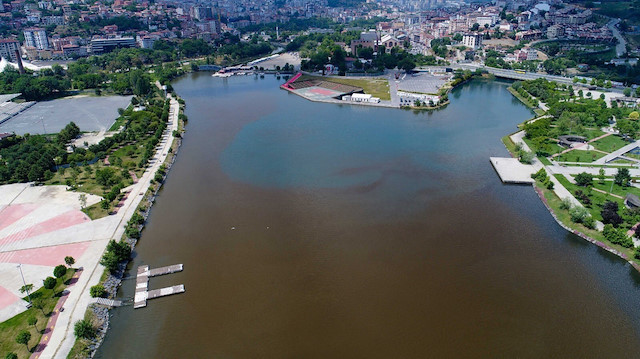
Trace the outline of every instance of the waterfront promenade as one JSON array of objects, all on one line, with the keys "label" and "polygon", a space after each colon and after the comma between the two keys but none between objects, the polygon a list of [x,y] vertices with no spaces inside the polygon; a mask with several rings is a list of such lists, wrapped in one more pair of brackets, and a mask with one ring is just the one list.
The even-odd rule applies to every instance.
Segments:
[{"label": "waterfront promenade", "polygon": [[[50,343],[43,351],[40,358],[66,358],[75,341],[73,330],[75,322],[83,319],[86,310],[92,299],[89,294],[89,288],[99,283],[104,267],[99,265],[99,257],[93,262],[85,265],[84,272],[80,277],[77,284],[73,287],[65,306],[65,311],[60,314],[57,324],[51,335]],[[164,163],[174,139],[173,131],[178,130],[179,102],[171,96],[171,102],[169,122],[149,166],[137,183],[127,188],[129,195],[117,214],[105,218],[115,221],[115,225],[109,228],[108,238],[104,244],[111,238],[119,240],[124,233],[126,223],[135,212],[145,193],[148,189],[151,181],[159,167]]]}]

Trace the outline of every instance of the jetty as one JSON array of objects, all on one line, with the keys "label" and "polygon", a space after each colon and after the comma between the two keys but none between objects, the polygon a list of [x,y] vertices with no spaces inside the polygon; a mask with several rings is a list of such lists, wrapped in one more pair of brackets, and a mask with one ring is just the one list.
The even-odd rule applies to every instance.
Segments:
[{"label": "jetty", "polygon": [[175,273],[183,271],[183,264],[178,264],[152,269],[150,269],[148,265],[139,266],[137,270],[135,295],[134,298],[134,309],[146,307],[147,303],[147,300],[185,292],[185,289],[183,284],[152,290],[148,289],[149,278],[157,276]]},{"label": "jetty", "polygon": [[530,165],[526,165],[519,162],[518,159],[512,158],[506,158],[490,157],[490,161],[503,183],[526,184],[532,184],[536,181],[530,176],[536,172],[534,166]]}]

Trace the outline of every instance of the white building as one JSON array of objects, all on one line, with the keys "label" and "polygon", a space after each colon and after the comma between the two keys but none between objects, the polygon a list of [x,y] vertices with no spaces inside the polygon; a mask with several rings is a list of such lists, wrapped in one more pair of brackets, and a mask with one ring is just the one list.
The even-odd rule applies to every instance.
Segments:
[{"label": "white building", "polygon": [[467,34],[463,35],[463,45],[470,48],[474,49],[478,49],[482,46],[483,34],[479,34],[475,33],[477,34]]},{"label": "white building", "polygon": [[24,43],[25,47],[30,47],[35,48],[39,50],[44,50],[49,49],[49,45],[46,33],[44,29],[40,28],[30,28],[23,31],[25,41]]},{"label": "white building", "polygon": [[398,91],[397,93],[400,100],[400,106],[414,106],[417,100],[418,101],[426,106],[434,106],[438,104],[440,100],[440,97],[436,95],[421,94],[413,93]]},{"label": "white building", "polygon": [[376,97],[374,97],[370,94],[354,93],[355,94],[342,96],[342,100],[345,101],[364,103],[379,103],[380,99]]}]

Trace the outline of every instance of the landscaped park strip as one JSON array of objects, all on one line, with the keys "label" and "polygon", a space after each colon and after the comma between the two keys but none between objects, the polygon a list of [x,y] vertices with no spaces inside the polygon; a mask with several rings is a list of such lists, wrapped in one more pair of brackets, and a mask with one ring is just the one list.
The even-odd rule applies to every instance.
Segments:
[{"label": "landscaped park strip", "polygon": [[[174,94],[174,96],[179,103],[178,126],[177,134],[173,137],[173,141],[168,154],[163,164],[165,170],[155,176],[136,210],[145,220],[142,224],[137,225],[138,234],[142,231],[151,210],[152,205],[155,201],[157,193],[161,188],[167,175],[168,171],[175,161],[179,149],[182,143],[182,136],[187,119],[184,113],[185,104],[183,100]],[[97,329],[97,336],[92,339],[77,338],[72,348],[66,358],[77,359],[92,357],[104,339],[108,326],[108,308],[97,304],[91,304],[87,309],[85,313],[85,319],[90,321]],[[99,284],[107,289],[107,298],[115,298],[119,286],[128,263],[128,261],[120,263],[119,269],[115,275],[110,273],[108,269],[105,269],[101,277]],[[129,238],[125,232],[120,240],[128,242],[133,250],[137,242],[137,238]]]},{"label": "landscaped park strip", "polygon": [[536,115],[540,116],[544,115],[545,111],[541,109],[533,104],[532,102],[525,98],[521,95],[511,86],[510,85],[507,89],[511,94],[519,100],[526,106],[533,110],[536,114]]},{"label": "landscaped park strip", "polygon": [[[49,319],[54,313],[53,311],[58,301],[67,287],[70,283],[71,279],[76,272],[76,269],[68,269],[62,278],[56,278],[56,286],[52,289],[47,289],[42,287],[23,298],[26,301],[30,301],[34,304],[29,309],[1,323],[0,324],[0,353],[13,353],[17,354],[18,358],[28,358],[39,343],[44,335],[49,335],[51,330],[47,325]],[[16,338],[19,333],[26,330],[32,335],[27,345],[17,343]],[[29,324],[31,318],[35,318],[35,324]]]},{"label": "landscaped park strip", "polygon": [[[608,242],[601,231],[585,227],[584,224],[572,222],[568,210],[561,209],[562,201],[553,190],[546,188],[541,181],[536,180],[533,187],[543,203],[557,223],[563,228],[572,233],[625,260],[640,273],[640,261],[634,257],[633,248],[626,248],[622,246]],[[518,158],[516,151],[516,146],[513,142],[510,135],[502,137],[502,142],[513,158]],[[556,177],[561,184],[566,186],[567,182],[561,175]],[[541,157],[538,159],[546,165],[550,164],[548,160],[544,158],[547,163],[543,162]]]}]

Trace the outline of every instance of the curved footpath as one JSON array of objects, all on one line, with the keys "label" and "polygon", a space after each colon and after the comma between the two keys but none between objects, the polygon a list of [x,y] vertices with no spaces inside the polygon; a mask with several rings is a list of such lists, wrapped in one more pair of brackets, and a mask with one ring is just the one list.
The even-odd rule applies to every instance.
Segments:
[{"label": "curved footpath", "polygon": [[[48,344],[40,354],[34,354],[33,358],[66,358],[74,344],[75,338],[73,329],[75,322],[83,319],[88,306],[91,302],[89,291],[90,287],[99,283],[104,267],[99,264],[100,257],[95,262],[85,267],[76,284],[71,291],[65,305],[65,310],[59,314],[56,325],[51,334]],[[126,189],[130,189],[127,198],[117,214],[113,215],[117,218],[117,225],[111,231],[110,238],[118,240],[123,236],[126,224],[135,212],[144,195],[150,186],[150,182],[158,169],[164,162],[172,145],[174,139],[173,132],[178,130],[179,104],[176,99],[169,95],[170,103],[170,116],[168,125],[157,148],[155,155],[150,159],[151,163],[137,183]]]}]

